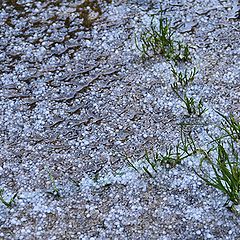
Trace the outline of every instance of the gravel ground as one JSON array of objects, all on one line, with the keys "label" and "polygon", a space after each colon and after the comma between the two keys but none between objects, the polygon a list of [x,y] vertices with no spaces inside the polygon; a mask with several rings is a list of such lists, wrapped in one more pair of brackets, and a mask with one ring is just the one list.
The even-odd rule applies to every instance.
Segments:
[{"label": "gravel ground", "polygon": [[[0,106],[1,110],[0,125],[0,188],[4,189],[4,199],[10,199],[15,193],[19,193],[11,209],[0,203],[0,239],[165,239],[240,239],[240,225],[239,216],[225,208],[226,197],[223,193],[207,185],[194,173],[193,169],[198,167],[199,159],[195,157],[189,158],[174,168],[159,167],[154,179],[137,172],[127,164],[125,154],[137,165],[141,166],[145,149],[162,149],[170,144],[176,144],[180,134],[179,123],[188,121],[201,142],[206,142],[209,138],[205,130],[218,135],[219,116],[213,109],[240,116],[239,47],[239,21],[237,1],[223,0],[163,1],[162,6],[167,9],[167,16],[172,19],[172,24],[182,24],[175,37],[190,45],[192,62],[179,67],[190,69],[196,67],[199,71],[193,84],[187,92],[198,99],[202,98],[208,110],[201,118],[186,118],[180,102],[172,91],[170,85],[174,81],[169,62],[160,56],[143,61],[134,43],[134,34],[143,31],[144,27],[150,24],[149,14],[156,13],[159,8],[159,1],[142,0],[122,1],[54,1],[23,1],[0,1],[0,12]],[[54,182],[60,194],[60,198],[54,195]]]}]

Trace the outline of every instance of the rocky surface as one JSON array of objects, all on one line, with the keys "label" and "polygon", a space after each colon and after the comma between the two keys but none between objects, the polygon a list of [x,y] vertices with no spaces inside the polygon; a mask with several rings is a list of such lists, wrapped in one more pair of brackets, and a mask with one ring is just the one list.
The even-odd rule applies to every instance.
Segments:
[{"label": "rocky surface", "polygon": [[[0,6],[0,106],[1,111],[0,124],[0,188],[5,190],[4,199],[10,199],[15,193],[19,193],[12,208],[8,208],[0,202],[0,239],[178,239],[240,239],[240,224],[239,217],[224,206],[226,198],[221,192],[208,186],[196,176],[192,168],[198,166],[200,160],[192,157],[171,169],[159,166],[158,172],[153,179],[137,172],[128,165],[126,156],[134,162],[141,162],[145,149],[161,149],[177,142],[180,132],[179,122],[190,121],[200,140],[205,141],[208,137],[203,130],[207,127],[212,134],[219,131],[216,127],[220,120],[214,109],[239,116],[240,103],[239,54],[239,21],[237,1],[223,0],[176,1],[163,1],[162,5],[173,24],[181,26],[175,36],[190,45],[192,62],[179,67],[192,69],[194,66],[199,70],[194,83],[188,93],[197,98],[202,97],[208,112],[200,119],[187,119],[179,101],[172,91],[170,86],[174,79],[171,72],[170,63],[160,56],[143,61],[134,43],[134,35],[144,30],[150,23],[149,13],[157,13],[160,7],[159,1],[136,0],[128,1],[23,1],[1,1]],[[54,195],[54,183],[59,191],[60,198]]]}]

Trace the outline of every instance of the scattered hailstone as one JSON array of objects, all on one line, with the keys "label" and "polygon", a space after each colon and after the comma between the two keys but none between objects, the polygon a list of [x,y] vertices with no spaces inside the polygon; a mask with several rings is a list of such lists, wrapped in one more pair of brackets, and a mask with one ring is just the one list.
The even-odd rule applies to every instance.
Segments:
[{"label": "scattered hailstone", "polygon": [[92,179],[88,177],[84,177],[81,182],[82,189],[85,191],[89,191],[91,187],[96,186],[96,181],[95,183],[93,179],[92,181]]},{"label": "scattered hailstone", "polygon": [[235,206],[235,209],[238,214],[240,214],[240,204],[239,204]]}]

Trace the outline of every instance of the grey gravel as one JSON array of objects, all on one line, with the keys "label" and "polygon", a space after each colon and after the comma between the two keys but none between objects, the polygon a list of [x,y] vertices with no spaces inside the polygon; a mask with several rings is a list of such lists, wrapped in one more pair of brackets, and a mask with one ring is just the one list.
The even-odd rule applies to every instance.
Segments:
[{"label": "grey gravel", "polygon": [[[157,12],[160,6],[159,1],[142,0],[122,1],[102,1],[96,5],[102,9],[102,15],[88,7],[93,25],[86,29],[78,7],[85,1],[41,1],[21,0],[0,2],[0,106],[1,111],[0,124],[0,188],[5,189],[4,197],[9,200],[14,193],[19,194],[11,210],[0,203],[0,239],[161,239],[240,239],[240,225],[239,216],[229,211],[224,205],[227,199],[221,192],[208,186],[196,176],[192,168],[198,168],[199,159],[192,157],[172,169],[160,166],[153,179],[137,172],[127,165],[125,154],[137,165],[141,166],[145,149],[162,149],[170,144],[176,144],[180,134],[179,123],[189,120],[198,136],[199,141],[204,143],[209,140],[204,130],[209,128],[209,133],[218,134],[217,124],[220,120],[214,109],[240,116],[239,42],[239,7],[236,1],[227,0],[163,1],[162,6],[168,9],[167,14],[174,24],[183,23],[175,37],[189,44],[193,62],[180,66],[180,68],[198,68],[198,74],[188,93],[198,99],[203,98],[204,104],[209,110],[201,119],[186,118],[180,102],[172,92],[170,84],[174,81],[169,63],[159,56],[143,62],[134,43],[134,35],[142,31],[150,22],[149,14]],[[47,169],[51,172],[61,196],[60,199],[48,192],[54,191]]]}]

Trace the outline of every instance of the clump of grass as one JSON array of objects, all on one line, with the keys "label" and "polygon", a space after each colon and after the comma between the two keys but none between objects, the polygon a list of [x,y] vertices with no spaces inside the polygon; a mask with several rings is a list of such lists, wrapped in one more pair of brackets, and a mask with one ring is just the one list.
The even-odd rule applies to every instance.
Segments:
[{"label": "clump of grass", "polygon": [[149,152],[148,150],[145,150],[145,153],[143,157],[144,162],[144,166],[140,168],[134,165],[132,161],[130,161],[128,157],[126,157],[129,165],[131,167],[135,170],[141,175],[142,171],[152,178],[154,177],[153,172],[157,173],[158,166],[164,166],[168,168],[172,168],[179,164],[185,159],[191,156],[198,154],[202,155],[204,159],[208,159],[209,155],[212,150],[212,148],[208,150],[205,150],[197,146],[197,145],[194,139],[191,134],[191,133],[186,134],[183,132],[183,128],[181,128],[181,135],[180,139],[176,145],[168,147],[167,146],[163,152],[159,151],[153,151]]},{"label": "clump of grass", "polygon": [[[148,150],[145,150],[144,159],[144,163],[145,165],[140,169],[150,177],[152,178],[155,176],[151,173],[153,172],[157,173],[157,169],[160,165],[164,166],[168,168],[172,168],[179,164],[186,158],[201,151],[202,150],[198,149],[191,135],[187,136],[185,136],[182,132],[182,128],[181,131],[181,140],[174,146],[166,147],[164,152],[157,151],[153,151],[149,152]],[[139,173],[141,173],[141,172],[127,157],[127,161],[130,167],[131,167]]]},{"label": "clump of grass", "polygon": [[159,54],[165,56],[169,56],[172,51],[173,53],[173,29],[170,24],[169,20],[167,18],[163,17],[163,12],[161,9],[160,13],[160,17],[158,20],[158,25],[154,22],[156,22],[156,17],[157,16],[153,15],[151,20],[150,27],[146,29],[143,33],[140,34],[140,38],[141,46],[138,42],[136,36],[135,38],[135,42],[136,46],[143,55],[143,57],[148,56],[148,58],[151,54],[155,55]]},{"label": "clump of grass", "polygon": [[157,173],[157,167],[161,165],[166,166],[164,167],[172,168],[179,164],[186,158],[189,156],[189,153],[184,152],[182,148],[188,148],[188,143],[180,142],[174,147],[173,146],[167,147],[163,153],[159,152],[152,152],[150,156],[149,151],[145,150],[144,160],[145,160],[148,167],[147,166],[143,166],[142,168],[145,173],[150,177],[153,177],[153,175],[149,170],[149,168],[153,170],[153,171]]},{"label": "clump of grass", "polygon": [[148,150],[145,150],[144,159],[144,165],[139,170],[127,157],[127,161],[130,167],[131,167],[140,174],[142,173],[142,171],[149,177],[153,178],[154,176],[152,172],[153,172],[157,173],[157,169],[159,165],[163,165],[171,167],[175,166],[177,163],[176,156],[177,155],[172,152],[173,148],[169,148],[171,149],[166,149],[166,152],[163,154],[156,152],[152,151],[150,154]]},{"label": "clump of grass", "polygon": [[[234,205],[240,205],[240,172],[239,149],[237,143],[236,145],[235,137],[232,138],[232,134],[227,135],[230,139],[226,139],[226,136],[216,138],[209,136],[214,140],[210,142],[212,147],[207,147],[207,150],[197,147],[191,135],[187,138],[181,135],[182,146],[181,150],[188,156],[199,154],[201,155],[200,166],[199,173],[195,169],[194,171],[197,175],[209,185],[215,188],[220,190],[227,195],[229,199],[226,203],[227,206],[231,202],[230,210],[237,212]],[[207,163],[214,172],[211,176],[206,169],[203,169],[203,162]],[[228,121],[228,123],[233,122],[235,123],[235,121]],[[226,122],[226,117],[222,115]],[[223,144],[222,139],[226,140]],[[217,158],[213,157],[217,154]]]},{"label": "clump of grass", "polygon": [[141,170],[143,170],[143,172],[147,174],[147,176],[151,177],[152,178],[154,177],[151,170],[149,169],[151,169],[156,173],[157,173],[157,169],[159,162],[159,155],[156,151],[156,153],[152,152],[151,156],[149,155],[149,151],[145,150],[144,159],[144,166],[141,167],[141,169],[134,164],[129,158],[127,155],[125,156],[127,161],[128,165],[132,168],[137,172],[140,174],[142,174],[142,172]]},{"label": "clump of grass", "polygon": [[179,144],[177,144],[175,148],[171,146],[168,148],[166,148],[164,153],[158,152],[152,152],[150,155],[149,153],[146,149],[145,152],[144,158],[146,165],[142,167],[142,169],[148,176],[152,178],[154,177],[150,170],[149,169],[149,168],[153,170],[156,174],[157,172],[157,167],[161,165],[171,168],[176,166],[178,164],[185,158],[184,153],[181,153],[180,150]]},{"label": "clump of grass", "polygon": [[177,70],[172,66],[171,65],[171,70],[175,79],[175,82],[170,86],[174,89],[177,90],[181,87],[182,88],[184,88],[189,85],[193,82],[197,73],[195,66],[194,69],[189,72],[188,72],[187,68],[184,72],[177,72]]},{"label": "clump of grass", "polygon": [[135,34],[135,44],[137,48],[142,54],[142,58],[149,57],[156,55],[160,55],[164,57],[169,60],[173,60],[175,63],[181,61],[190,61],[190,54],[189,47],[179,41],[174,41],[173,35],[176,30],[172,27],[169,19],[163,16],[165,11],[161,9],[159,10],[160,15],[157,20],[156,14],[152,16],[150,27],[146,28],[145,31],[140,34],[139,41]]},{"label": "clump of grass", "polygon": [[177,143],[175,147],[171,146],[166,148],[164,153],[159,153],[160,157],[159,158],[159,163],[162,165],[167,166],[171,168],[176,166],[176,165],[181,163],[183,159],[185,159],[187,157],[181,149],[181,143]]},{"label": "clump of grass", "polygon": [[175,47],[174,56],[173,54],[172,59],[175,63],[176,64],[178,62],[187,62],[191,61],[190,53],[188,45],[183,43],[179,41],[175,43],[176,46]]},{"label": "clump of grass", "polygon": [[184,105],[185,104],[184,108],[186,109],[189,115],[195,115],[199,117],[201,117],[207,110],[207,108],[204,108],[202,98],[197,102],[199,103],[196,103],[194,98],[192,97],[189,98],[185,93],[183,100]]},{"label": "clump of grass", "polygon": [[182,102],[183,103],[182,107],[187,110],[188,115],[191,116],[196,116],[201,117],[208,109],[203,106],[203,102],[202,97],[197,103],[193,97],[188,97],[186,93],[182,94],[184,95],[182,97],[179,92],[173,86],[172,88],[173,90],[178,97]]},{"label": "clump of grass", "polygon": [[5,189],[0,189],[0,200],[7,208],[11,208],[17,196],[17,193],[16,193],[11,197],[9,201],[5,200],[3,196],[4,190]]},{"label": "clump of grass", "polygon": [[231,114],[228,116],[226,116],[221,113],[217,111],[216,111],[223,119],[223,121],[221,123],[221,127],[220,127],[226,134],[226,136],[228,136],[233,140],[236,142],[239,142],[240,140],[240,121],[234,118],[233,114]]},{"label": "clump of grass", "polygon": [[157,172],[157,167],[161,165],[171,168],[176,166],[177,164],[181,163],[182,160],[187,157],[181,150],[180,144],[178,143],[175,147],[171,146],[166,148],[164,153],[158,152],[152,152],[150,156],[149,152],[146,150],[145,149],[144,160],[147,162],[145,163],[149,166],[143,166],[142,169],[148,176],[153,178],[153,174],[149,170],[149,168],[153,170],[156,174]]},{"label": "clump of grass", "polygon": [[201,160],[200,169],[200,173],[195,171],[197,175],[209,185],[215,188],[220,190],[224,193],[230,198],[226,204],[228,204],[230,200],[234,204],[231,206],[231,210],[234,210],[234,205],[240,204],[240,165],[238,153],[233,144],[227,145],[231,149],[232,155],[228,152],[221,141],[217,140],[217,146],[215,150],[217,151],[217,157],[216,162],[212,157],[208,157],[207,162],[210,166],[214,172],[214,176],[210,176],[207,172],[203,170],[202,165],[203,159]]}]

